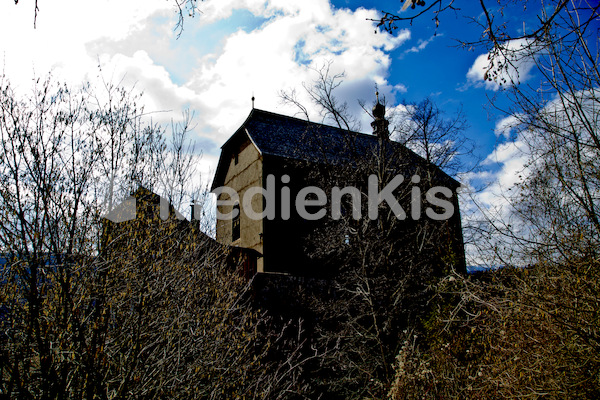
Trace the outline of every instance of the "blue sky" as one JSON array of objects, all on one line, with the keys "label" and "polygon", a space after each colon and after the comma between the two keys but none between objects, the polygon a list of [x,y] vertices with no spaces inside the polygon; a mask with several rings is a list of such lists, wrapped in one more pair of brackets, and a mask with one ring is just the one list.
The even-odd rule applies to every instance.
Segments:
[{"label": "blue sky", "polygon": [[[477,40],[482,32],[464,17],[481,17],[478,2],[460,2],[461,13],[447,12],[441,15],[438,31],[430,16],[424,16],[412,25],[401,25],[395,35],[375,31],[375,24],[367,18],[378,18],[381,10],[398,11],[402,4],[396,1],[312,0],[208,0],[198,3],[202,12],[195,18],[186,20],[183,33],[177,40],[175,11],[172,2],[161,0],[99,0],[92,2],[57,0],[51,3],[40,3],[37,29],[33,29],[33,10],[29,4],[4,1],[0,5],[0,51],[5,75],[19,90],[30,91],[33,78],[45,76],[51,71],[54,76],[75,85],[85,81],[100,84],[102,80],[111,80],[143,92],[146,109],[157,123],[181,118],[182,109],[190,108],[196,116],[196,139],[203,154],[201,169],[206,179],[212,177],[221,145],[245,119],[251,108],[251,95],[256,96],[256,108],[292,115],[298,111],[281,103],[278,91],[296,89],[301,94],[303,82],[310,83],[316,76],[313,69],[331,60],[333,72],[346,72],[345,80],[338,93],[362,119],[364,131],[368,131],[370,120],[358,107],[357,99],[373,102],[376,83],[391,108],[405,100],[418,102],[428,95],[449,115],[462,106],[470,127],[465,134],[477,144],[476,155],[487,160],[479,176],[506,186],[512,184],[523,163],[507,137],[496,130],[506,122],[505,115],[494,112],[487,98],[498,94],[502,105],[502,95],[495,83],[484,83],[482,78],[487,64],[485,49],[461,49],[455,39]],[[504,14],[517,23],[515,33],[529,17],[518,3]],[[521,64],[520,79],[524,84],[537,81],[531,65]],[[303,102],[309,106],[309,100],[301,95]],[[313,109],[311,119],[319,120]]]}]

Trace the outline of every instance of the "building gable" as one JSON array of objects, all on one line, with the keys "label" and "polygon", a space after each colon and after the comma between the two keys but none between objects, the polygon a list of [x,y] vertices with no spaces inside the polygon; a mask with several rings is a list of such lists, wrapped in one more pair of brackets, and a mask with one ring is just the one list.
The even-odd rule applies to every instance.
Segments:
[{"label": "building gable", "polygon": [[[235,210],[236,217],[228,219],[217,219],[216,236],[220,243],[252,249],[261,254],[263,250],[263,221],[250,218],[248,211],[241,202],[247,190],[263,186],[263,163],[262,154],[242,126],[223,147],[216,175],[213,184],[213,191],[218,187],[224,186],[234,189],[239,197],[236,204],[218,204],[218,211],[225,216]],[[251,208],[259,213],[264,207],[262,196],[253,196],[251,200]],[[227,193],[219,195],[219,200],[237,200],[231,199]],[[258,261],[258,271],[262,270],[262,260]]]}]

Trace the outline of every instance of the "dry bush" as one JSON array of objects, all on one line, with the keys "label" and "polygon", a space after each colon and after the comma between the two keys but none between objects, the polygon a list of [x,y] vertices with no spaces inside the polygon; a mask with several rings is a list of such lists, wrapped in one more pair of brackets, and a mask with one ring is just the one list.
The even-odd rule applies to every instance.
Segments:
[{"label": "dry bush", "polygon": [[[398,358],[405,363],[420,364],[429,363],[428,378],[423,382],[418,368],[397,370],[396,381],[389,397],[394,399],[431,397],[496,398],[597,398],[600,393],[599,320],[600,300],[598,282],[598,263],[594,260],[579,260],[566,265],[537,264],[524,269],[509,268],[464,279],[460,277],[445,281],[441,288],[441,299],[437,312],[430,321],[427,334],[420,343],[420,351],[402,351]],[[410,387],[421,387],[419,391],[404,391]]]}]

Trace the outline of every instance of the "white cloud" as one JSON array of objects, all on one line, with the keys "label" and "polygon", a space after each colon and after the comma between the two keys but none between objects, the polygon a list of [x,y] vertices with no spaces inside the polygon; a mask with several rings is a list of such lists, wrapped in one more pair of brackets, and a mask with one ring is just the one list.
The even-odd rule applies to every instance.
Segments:
[{"label": "white cloud", "polygon": [[508,140],[511,138],[511,134],[522,124],[522,116],[518,115],[511,115],[504,118],[497,122],[494,131],[497,138],[501,136]]},{"label": "white cloud", "polygon": [[52,69],[54,75],[78,82],[98,63],[86,53],[85,43],[102,36],[117,38],[122,38],[153,13],[170,7],[169,3],[159,0],[144,1],[140,0],[123,2],[112,0],[92,2],[82,2],[63,0],[58,0],[51,3],[40,3],[40,10],[37,21],[37,28],[33,30],[33,9],[26,4],[7,2],[0,3],[0,35],[3,39],[0,49],[0,54],[3,58],[5,74],[18,86],[30,86],[33,71],[39,76],[43,76]]},{"label": "white cloud", "polygon": [[[243,9],[248,10],[255,15],[265,15],[269,17],[273,16],[276,8],[274,7],[268,7],[269,5],[267,1],[263,0],[206,0],[199,5],[201,13],[198,19],[198,23],[208,25],[220,20],[230,18],[235,9]],[[278,3],[281,9],[287,8],[283,1],[278,1],[276,0],[271,3]]]},{"label": "white cloud", "polygon": [[121,84],[142,92],[146,111],[151,113],[154,122],[165,122],[173,118],[178,118],[183,110],[198,101],[198,95],[189,88],[174,84],[167,70],[162,66],[157,64],[150,58],[145,50],[139,50],[130,57],[120,54],[116,54],[112,56],[105,54],[100,57],[104,79],[111,81],[119,80]]},{"label": "white cloud", "polygon": [[[472,202],[461,203],[461,207],[466,205],[464,214],[476,219],[482,218],[482,213],[493,213],[498,223],[510,220],[511,206],[510,198],[518,193],[517,184],[523,181],[528,175],[528,162],[530,158],[530,150],[528,146],[527,132],[520,131],[515,134],[512,140],[497,144],[494,150],[481,162],[482,170],[465,174],[461,180],[467,192],[471,194]],[[508,117],[498,123],[499,127],[514,117]],[[466,221],[465,226],[470,222]]]},{"label": "white cloud", "polygon": [[[267,3],[263,15],[275,15],[258,29],[250,32],[240,31],[228,37],[221,52],[205,57],[188,86],[201,96],[201,105],[205,121],[215,127],[216,140],[224,141],[243,120],[249,111],[250,97],[254,92],[257,107],[287,113],[295,111],[281,106],[278,91],[293,88],[301,88],[302,82],[310,83],[315,77],[313,70],[329,60],[333,61],[332,73],[345,72],[345,91],[353,101],[357,98],[373,97],[374,83],[378,84],[381,91],[391,94],[394,89],[387,84],[388,69],[391,61],[386,52],[400,45],[409,37],[408,31],[400,32],[396,37],[385,34],[374,34],[374,25],[366,20],[376,16],[374,11],[359,9],[354,12],[347,10],[333,10],[326,0],[310,0],[310,7],[305,3],[275,1]],[[306,104],[310,103],[308,99],[304,98]]]},{"label": "white cloud", "polygon": [[428,39],[425,40],[419,39],[416,46],[414,46],[404,51],[403,55],[409,53],[418,53],[426,48],[434,39],[438,37],[443,36],[443,34],[439,34],[437,35],[433,35]]},{"label": "white cloud", "polygon": [[[558,194],[554,201],[562,205],[574,204],[579,208],[577,194],[581,170],[574,167],[575,160],[587,176],[598,176],[597,167],[598,152],[594,140],[600,121],[597,102],[598,90],[594,88],[570,94],[557,95],[536,115],[511,115],[499,121],[496,125],[496,135],[504,139],[482,163],[483,171],[469,174],[462,179],[471,197],[460,203],[464,227],[474,226],[479,220],[491,219],[499,231],[491,235],[484,235],[478,238],[490,250],[497,244],[504,246],[505,256],[512,250],[510,237],[499,234],[503,229],[525,236],[531,234],[529,222],[525,221],[515,212],[513,206],[523,200],[522,183],[528,181],[536,169],[545,170],[548,162],[564,166],[563,176],[570,184],[569,190],[556,189]],[[477,254],[477,248],[469,248],[469,255]],[[561,185],[560,181],[555,181],[557,186]]]},{"label": "white cloud", "polygon": [[[460,202],[462,223],[465,236],[465,248],[468,265],[481,265],[485,266],[498,265],[511,261],[518,263],[519,259],[511,259],[512,253],[509,236],[503,235],[509,231],[513,232],[525,228],[520,221],[515,220],[512,200],[518,193],[518,189],[515,185],[523,180],[527,173],[527,162],[529,158],[526,142],[519,136],[516,140],[498,145],[490,155],[482,162],[484,170],[464,174],[460,179],[463,185]],[[502,255],[500,260],[497,255]]]},{"label": "white cloud", "polygon": [[[355,100],[361,98],[369,102],[374,96],[374,84],[392,103],[395,94],[407,90],[402,84],[390,85],[387,80],[391,61],[388,53],[409,39],[410,33],[406,29],[393,36],[386,33],[374,33],[375,25],[367,19],[378,17],[375,11],[360,8],[354,11],[333,8],[328,0],[307,0],[301,3],[290,0],[208,0],[198,4],[202,12],[195,19],[187,19],[182,39],[176,41],[174,29],[176,20],[172,3],[162,0],[145,0],[81,2],[58,0],[50,4],[40,4],[37,29],[33,29],[33,13],[30,7],[0,2],[0,35],[5,39],[0,45],[0,55],[5,63],[3,71],[13,84],[23,90],[31,90],[31,77],[43,77],[50,71],[57,78],[76,85],[86,80],[97,83],[103,79],[121,83],[144,93],[145,108],[155,121],[163,122],[181,116],[181,110],[188,107],[196,113],[197,136],[206,146],[201,170],[206,173],[216,165],[217,149],[244,119],[250,110],[252,93],[256,98],[256,107],[289,114],[297,111],[280,105],[279,91],[294,88],[301,90],[303,81],[309,83],[316,77],[312,69],[330,60],[335,73],[345,71],[345,82],[340,89],[340,96],[348,101],[352,112],[362,113]],[[236,17],[235,10],[246,10],[256,17],[255,24],[245,30],[234,27],[223,28],[230,16]],[[210,48],[211,54],[200,49]],[[97,65],[102,67],[101,77]]]},{"label": "white cloud", "polygon": [[486,89],[497,90],[502,86],[508,86],[524,82],[531,77],[530,73],[535,64],[534,55],[535,51],[525,39],[509,41],[502,52],[498,54],[489,53],[478,56],[467,73],[467,80],[472,85],[485,87]]}]

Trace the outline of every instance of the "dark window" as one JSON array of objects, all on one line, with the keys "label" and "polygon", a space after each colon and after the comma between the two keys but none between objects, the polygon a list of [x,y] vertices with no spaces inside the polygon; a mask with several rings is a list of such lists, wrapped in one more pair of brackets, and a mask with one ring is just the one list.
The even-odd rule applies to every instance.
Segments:
[{"label": "dark window", "polygon": [[234,241],[240,238],[240,208],[238,203],[236,203],[233,207],[233,212],[232,210],[233,215],[232,220],[232,241]]},{"label": "dark window", "polygon": [[237,152],[234,156],[234,164],[237,165],[239,160],[238,159],[238,154]]}]

